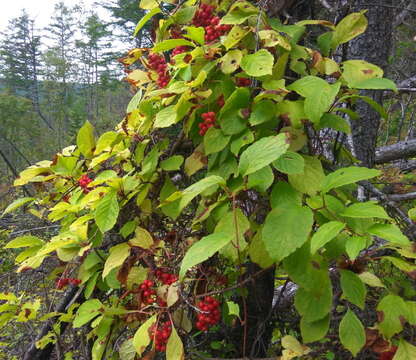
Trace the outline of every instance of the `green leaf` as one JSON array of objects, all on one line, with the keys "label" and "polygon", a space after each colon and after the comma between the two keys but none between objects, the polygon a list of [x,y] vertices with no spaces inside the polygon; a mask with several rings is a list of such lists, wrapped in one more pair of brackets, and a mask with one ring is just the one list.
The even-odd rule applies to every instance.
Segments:
[{"label": "green leaf", "polygon": [[362,236],[353,236],[349,238],[348,238],[346,242],[345,249],[347,254],[351,260],[353,260],[359,255],[360,251],[361,251],[366,248],[368,241],[368,237]]},{"label": "green leaf", "polygon": [[253,173],[248,176],[247,189],[253,188],[260,192],[266,192],[269,187],[273,184],[274,180],[274,176],[272,168],[269,166],[267,166]]},{"label": "green leaf", "polygon": [[[300,315],[303,317],[304,321],[311,323],[325,318],[330,312],[332,304],[332,286],[330,283],[327,273],[321,272],[319,273],[315,273],[316,276],[313,283],[314,285],[312,289],[308,290],[302,287],[297,290],[295,297],[295,306]],[[317,281],[319,278],[322,282]]]},{"label": "green leaf", "polygon": [[192,245],[185,255],[182,261],[179,274],[180,280],[183,280],[186,274],[187,270],[196,265],[208,259],[234,239],[233,238],[233,234],[231,232],[227,233],[221,232],[216,232],[204,237]]},{"label": "green leaf", "polygon": [[110,253],[105,263],[104,268],[102,273],[102,277],[103,279],[109,274],[111,270],[120,266],[121,266],[130,254],[130,246],[126,243],[121,243],[110,248]]},{"label": "green leaf", "polygon": [[227,301],[226,304],[228,312],[227,315],[230,316],[235,316],[240,317],[240,309],[238,304],[232,301]]},{"label": "green leaf", "polygon": [[332,39],[332,48],[335,49],[339,45],[347,42],[365,32],[368,26],[368,22],[364,14],[366,10],[350,14],[340,21],[337,25],[333,34]]},{"label": "green leaf", "polygon": [[194,43],[184,39],[168,39],[156,44],[153,48],[152,51],[156,53],[158,52],[162,52],[167,51],[179,46],[186,46],[195,47]]},{"label": "green leaf", "polygon": [[306,76],[291,84],[287,88],[296,92],[306,98],[304,105],[305,114],[317,125],[324,112],[328,111],[335,99],[340,89],[340,83],[336,83],[331,85],[321,78],[313,76]]},{"label": "green leaf", "polygon": [[231,30],[225,37],[222,41],[223,44],[227,51],[232,48],[236,46],[249,32],[250,31],[245,28],[243,28],[239,26],[234,26]]},{"label": "green leaf", "polygon": [[308,322],[304,320],[304,318],[301,319],[300,324],[301,333],[304,343],[309,343],[318,341],[325,337],[329,329],[330,318],[329,315],[321,319],[313,322]]},{"label": "green leaf", "polygon": [[330,221],[320,226],[313,236],[311,240],[311,254],[313,254],[319,249],[328,243],[333,239],[345,228],[345,224],[338,221]]},{"label": "green leaf", "polygon": [[188,24],[192,19],[198,7],[194,6],[190,6],[188,7],[182,7],[174,14],[172,18],[175,23],[182,24]]},{"label": "green leaf", "polygon": [[347,83],[350,88],[355,88],[357,84],[373,78],[382,78],[384,73],[380,67],[376,65],[363,60],[349,60],[342,63],[342,77]]},{"label": "green leaf", "polygon": [[97,142],[96,147],[94,153],[94,155],[100,154],[103,150],[108,149],[116,143],[120,141],[121,137],[120,134],[117,133],[113,131],[108,131],[110,132],[106,132],[100,136]]},{"label": "green leaf", "polygon": [[23,197],[25,198],[21,198],[17,199],[7,206],[2,215],[3,216],[14,211],[20,207],[34,200],[35,200],[35,198],[29,197]]},{"label": "green leaf", "polygon": [[249,54],[244,56],[241,62],[241,67],[247,75],[255,77],[260,77],[266,75],[272,75],[274,62],[274,57],[270,52],[265,49],[262,49],[253,54]]},{"label": "green leaf", "polygon": [[205,154],[207,155],[218,152],[224,149],[227,145],[230,139],[230,136],[225,136],[221,129],[218,129],[213,127],[209,129],[205,135],[203,140],[204,144]]},{"label": "green leaf", "polygon": [[174,171],[179,170],[184,161],[184,159],[182,155],[174,155],[165,160],[163,160],[160,164],[161,168],[166,171]]},{"label": "green leaf", "polygon": [[252,144],[241,154],[239,166],[239,172],[242,176],[246,176],[257,171],[270,164],[286,152],[289,146],[286,135],[284,133],[276,136],[264,137]]},{"label": "green leaf", "polygon": [[215,228],[215,233],[225,233],[232,237],[232,241],[221,249],[220,253],[224,256],[233,260],[234,261],[238,260],[239,252],[237,251],[237,247],[240,251],[244,251],[247,245],[244,235],[250,227],[250,224],[247,218],[239,208],[224,214],[219,221],[217,226]]},{"label": "green leaf", "polygon": [[184,28],[188,34],[184,36],[195,41],[200,44],[203,45],[205,44],[205,30],[203,27],[199,27],[189,26]]},{"label": "green leaf", "polygon": [[284,204],[286,205],[276,207],[268,214],[262,232],[262,237],[268,252],[271,258],[277,261],[281,261],[292,253],[306,242],[312,229],[313,219],[313,212],[308,208],[293,204]]},{"label": "green leaf", "polygon": [[242,51],[238,49],[234,49],[229,51],[221,58],[221,69],[224,74],[230,74],[236,71],[240,66],[240,65],[243,55]]},{"label": "green leaf", "polygon": [[184,360],[184,349],[183,344],[175,328],[176,327],[172,327],[172,331],[167,343],[166,352],[166,360]]},{"label": "green leaf", "polygon": [[390,218],[384,209],[384,208],[371,201],[366,202],[356,203],[347,207],[340,215],[345,217],[360,218],[378,218],[385,219],[389,220]]},{"label": "green leaf", "polygon": [[316,126],[316,130],[318,130],[326,128],[331,128],[337,131],[343,132],[347,134],[351,134],[351,129],[350,125],[347,120],[338,115],[330,113],[331,114],[325,113],[320,120],[319,124]]},{"label": "green leaf", "polygon": [[[187,188],[181,192],[176,192],[167,198],[165,202],[169,203],[168,205],[170,209],[170,217],[176,218],[187,205],[197,196],[207,189],[216,185],[225,185],[224,179],[220,177],[215,175],[211,175],[195,183]],[[162,205],[163,208],[166,205]]]},{"label": "green leaf", "polygon": [[82,126],[77,135],[77,145],[81,153],[87,158],[91,157],[92,156],[95,145],[94,129],[92,125],[91,125],[89,121],[86,121],[84,125]]},{"label": "green leaf", "polygon": [[270,257],[265,247],[265,245],[262,239],[261,235],[261,231],[258,231],[251,241],[248,253],[249,253],[250,259],[261,267],[263,268],[267,268],[273,264],[274,262]]},{"label": "green leaf", "polygon": [[253,126],[258,125],[276,118],[276,106],[274,102],[270,100],[262,100],[254,104],[249,120],[249,123]]},{"label": "green leaf", "polygon": [[403,299],[399,296],[390,294],[384,297],[379,303],[377,307],[377,311],[379,312],[379,319],[381,319],[378,325],[378,329],[385,337],[389,339],[394,335],[402,331],[403,329],[402,319],[407,317],[408,313],[408,309],[407,305]]},{"label": "green leaf", "polygon": [[141,18],[136,27],[134,31],[133,36],[135,37],[138,33],[153,16],[161,12],[161,8],[157,7],[148,12],[146,15]]},{"label": "green leaf", "polygon": [[273,187],[270,199],[270,203],[272,208],[273,208],[287,204],[294,204],[301,205],[302,201],[302,194],[296,191],[289,183],[280,181],[276,183]]},{"label": "green leaf", "polygon": [[398,91],[397,88],[396,84],[391,80],[386,78],[371,78],[355,84],[353,87],[357,89],[369,89],[392,90],[396,92]]},{"label": "green leaf", "polygon": [[171,105],[166,107],[157,113],[154,125],[155,128],[165,128],[170,126],[176,123],[177,117],[177,113],[175,105]]},{"label": "green leaf", "polygon": [[370,169],[363,167],[355,167],[350,167],[339,169],[327,175],[323,183],[322,188],[322,192],[329,192],[331,189],[358,182],[359,181],[370,179],[380,175],[382,173],[378,170],[374,169]]},{"label": "green leaf", "polygon": [[242,133],[236,138],[231,143],[230,149],[233,154],[237,156],[243,146],[250,144],[254,141],[254,134],[250,130],[246,130],[246,131]]},{"label": "green leaf", "polygon": [[149,328],[154,324],[157,322],[157,315],[152,315],[154,316],[150,317],[147,321],[142,324],[136,332],[133,338],[133,344],[136,351],[139,357],[142,355],[146,348],[149,344],[151,340],[150,336],[149,335]]},{"label": "green leaf", "polygon": [[96,210],[94,215],[96,223],[102,233],[106,232],[113,228],[116,223],[118,217],[119,211],[119,206],[117,198],[117,192],[114,190],[110,190],[98,203]]},{"label": "green leaf", "polygon": [[395,356],[394,354],[393,360],[412,360],[416,359],[416,346],[413,345],[402,339],[401,339],[397,350]]},{"label": "green leaf", "polygon": [[409,239],[405,236],[397,226],[392,224],[375,224],[368,229],[368,233],[372,235],[377,236],[386,240],[392,243],[400,245],[409,245],[410,243]]},{"label": "green leaf", "polygon": [[231,7],[229,11],[221,20],[220,24],[240,24],[242,23],[252,16],[258,14],[259,10],[251,4],[245,1],[241,2],[237,2]]},{"label": "green leaf", "polygon": [[360,278],[354,273],[350,271],[346,270],[340,270],[341,278],[341,287],[344,295],[346,299],[350,302],[354,304],[364,310],[365,304],[366,292],[366,288],[364,284]]},{"label": "green leaf", "polygon": [[280,158],[273,162],[273,166],[279,171],[283,173],[290,174],[299,174],[304,172],[305,162],[304,158],[296,152],[288,151],[287,152],[280,157]]},{"label": "green leaf", "polygon": [[4,248],[8,249],[13,248],[13,249],[17,248],[30,247],[39,246],[44,244],[43,240],[35,236],[29,235],[25,236],[18,237],[12,240],[5,245]]},{"label": "green leaf", "polygon": [[314,195],[321,189],[325,176],[320,160],[315,157],[307,156],[304,155],[305,165],[303,173],[297,174],[288,174],[289,182],[294,189],[306,194]]},{"label": "green leaf", "polygon": [[316,91],[310,96],[305,99],[304,108],[305,112],[314,124],[319,124],[321,118],[325,112],[329,110],[334,103],[340,89],[341,83],[337,81],[337,83],[324,87]]},{"label": "green leaf", "polygon": [[347,312],[343,318],[340,323],[339,330],[339,335],[341,342],[347,350],[348,349],[355,358],[358,352],[362,349],[365,344],[366,339],[365,332],[364,328],[361,322],[353,312],[349,308]]},{"label": "green leaf", "polygon": [[97,299],[92,299],[84,302],[81,305],[78,309],[73,322],[73,327],[78,328],[84,325],[97,316],[101,314],[101,310],[105,310],[103,304]]}]

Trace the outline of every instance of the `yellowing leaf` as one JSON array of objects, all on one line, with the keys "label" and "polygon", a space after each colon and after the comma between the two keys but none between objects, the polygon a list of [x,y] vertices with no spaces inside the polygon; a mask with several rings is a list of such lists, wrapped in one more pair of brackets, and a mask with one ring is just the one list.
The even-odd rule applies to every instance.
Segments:
[{"label": "yellowing leaf", "polygon": [[135,231],[135,236],[133,239],[129,240],[129,244],[133,246],[136,246],[140,247],[144,249],[149,249],[153,244],[153,238],[151,234],[145,229],[140,227],[137,227]]},{"label": "yellowing leaf", "polygon": [[166,360],[184,360],[184,351],[183,344],[175,328],[173,326],[172,331],[167,343],[166,354]]},{"label": "yellowing leaf", "polygon": [[82,126],[77,135],[77,145],[80,151],[84,156],[88,158],[92,156],[95,145],[94,129],[92,125],[87,120],[83,126]]},{"label": "yellowing leaf", "polygon": [[178,283],[174,283],[170,285],[167,292],[167,303],[168,307],[172,306],[173,305],[178,301],[179,297],[179,287],[178,289],[179,284]]},{"label": "yellowing leaf", "polygon": [[149,344],[151,340],[150,336],[149,335],[149,329],[152,325],[156,323],[157,319],[157,315],[153,315],[152,317],[148,319],[145,323],[142,324],[136,332],[133,338],[133,344],[139,357],[140,357],[146,348]]},{"label": "yellowing leaf", "polygon": [[332,48],[335,49],[339,45],[349,41],[354,38],[363,33],[364,33],[367,28],[368,24],[367,18],[363,15],[367,10],[350,14],[343,19],[337,24],[334,32],[332,38]]},{"label": "yellowing leaf", "polygon": [[129,255],[130,253],[130,249],[131,249],[128,243],[123,243],[121,244],[115,245],[114,247],[110,248],[110,253],[105,263],[104,268],[102,273],[102,277],[104,278],[109,274],[111,270],[122,265],[125,260]]}]

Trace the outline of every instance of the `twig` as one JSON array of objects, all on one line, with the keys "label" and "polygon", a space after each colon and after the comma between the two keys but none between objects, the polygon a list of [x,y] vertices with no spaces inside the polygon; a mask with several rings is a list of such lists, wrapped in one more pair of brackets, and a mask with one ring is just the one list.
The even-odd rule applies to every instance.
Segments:
[{"label": "twig", "polygon": [[229,291],[239,288],[252,281],[258,276],[272,268],[275,265],[273,265],[269,267],[261,270],[250,276],[237,284],[227,288],[219,290],[216,290],[202,294],[196,296],[196,298],[220,294]]},{"label": "twig", "polygon": [[57,228],[61,226],[59,225],[50,225],[48,226],[39,227],[28,229],[22,230],[14,232],[11,233],[10,236],[14,236],[19,234],[33,231],[42,230],[52,228]]}]

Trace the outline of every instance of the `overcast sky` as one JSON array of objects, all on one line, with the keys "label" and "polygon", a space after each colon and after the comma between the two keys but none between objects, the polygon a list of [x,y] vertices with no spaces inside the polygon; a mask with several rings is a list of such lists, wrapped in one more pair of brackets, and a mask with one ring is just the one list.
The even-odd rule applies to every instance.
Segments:
[{"label": "overcast sky", "polygon": [[[54,7],[54,4],[59,1],[57,0],[0,0],[0,31],[4,30],[8,23],[9,19],[19,16],[21,9],[25,8],[30,16],[30,17],[35,19],[36,28],[43,28],[49,24]],[[82,0],[87,9],[101,10],[99,12],[99,16],[105,16],[106,14],[105,10],[93,5],[97,0]],[[81,1],[75,0],[63,0],[65,4],[72,6],[82,3]]]}]

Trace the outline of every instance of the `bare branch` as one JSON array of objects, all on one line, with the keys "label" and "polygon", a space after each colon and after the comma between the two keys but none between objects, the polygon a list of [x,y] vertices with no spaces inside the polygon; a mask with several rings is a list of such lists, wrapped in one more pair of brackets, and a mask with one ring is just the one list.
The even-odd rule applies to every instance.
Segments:
[{"label": "bare branch", "polygon": [[376,164],[380,164],[396,160],[408,158],[416,155],[416,140],[414,139],[412,140],[398,142],[395,144],[381,147],[376,150],[376,155],[375,160]]},{"label": "bare branch", "polygon": [[394,194],[388,195],[389,199],[393,201],[407,201],[416,199],[416,192],[409,192],[411,193],[398,194]]}]

